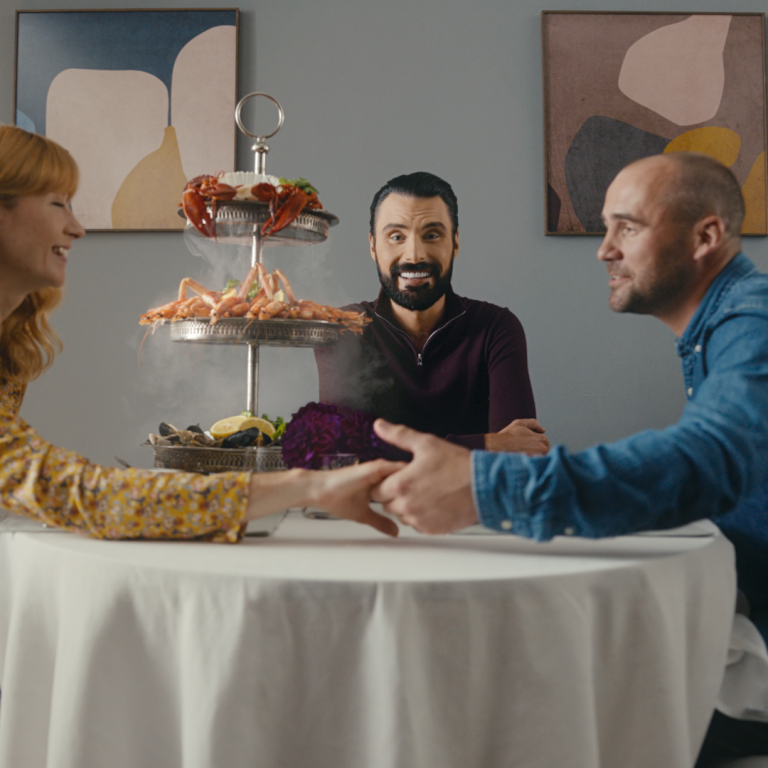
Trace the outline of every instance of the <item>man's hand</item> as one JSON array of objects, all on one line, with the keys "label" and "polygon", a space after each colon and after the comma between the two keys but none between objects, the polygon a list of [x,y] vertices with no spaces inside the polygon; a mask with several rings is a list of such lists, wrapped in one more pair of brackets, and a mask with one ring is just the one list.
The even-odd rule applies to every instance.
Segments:
[{"label": "man's hand", "polygon": [[337,517],[367,524],[383,533],[394,537],[398,536],[398,528],[395,522],[372,511],[369,505],[372,488],[394,472],[407,465],[401,463],[378,460],[335,470],[310,473],[312,486],[310,490],[311,505],[325,510]]},{"label": "man's hand", "polygon": [[471,491],[470,453],[467,449],[447,442],[436,437],[379,419],[374,422],[375,432],[385,441],[413,454],[413,460],[388,477],[372,492],[371,499],[382,502],[386,511],[421,532],[435,534],[456,531],[478,522]]},{"label": "man's hand", "polygon": [[529,455],[544,455],[549,451],[550,445],[548,439],[544,436],[545,430],[536,419],[516,419],[498,433],[490,433],[485,435],[485,450],[501,452],[512,452],[525,453]]}]

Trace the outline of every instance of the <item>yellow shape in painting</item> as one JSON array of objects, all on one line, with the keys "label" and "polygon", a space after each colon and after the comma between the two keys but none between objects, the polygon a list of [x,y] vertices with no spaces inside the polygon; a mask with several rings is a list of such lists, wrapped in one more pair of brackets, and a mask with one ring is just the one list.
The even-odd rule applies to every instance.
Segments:
[{"label": "yellow shape in painting", "polygon": [[170,125],[165,130],[161,146],[140,160],[123,181],[114,199],[112,207],[112,226],[116,229],[183,229],[186,222],[177,213],[183,190],[187,182],[182,166],[175,129]]},{"label": "yellow shape in painting", "polygon": [[686,151],[702,153],[712,157],[729,167],[735,162],[738,157],[741,141],[739,135],[732,130],[720,127],[708,126],[691,130],[680,135],[671,141],[664,150],[665,153]]},{"label": "yellow shape in painting", "polygon": [[766,212],[767,203],[766,196],[766,153],[762,152],[754,162],[747,179],[742,189],[742,193],[745,201],[746,212],[741,231],[744,234],[758,234],[763,235],[768,234],[768,222]]}]

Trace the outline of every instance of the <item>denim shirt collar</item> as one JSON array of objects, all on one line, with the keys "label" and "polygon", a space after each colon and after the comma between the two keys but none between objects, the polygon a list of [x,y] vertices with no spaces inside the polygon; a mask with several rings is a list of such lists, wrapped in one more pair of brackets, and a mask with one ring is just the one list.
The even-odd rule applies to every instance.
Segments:
[{"label": "denim shirt collar", "polygon": [[746,275],[757,271],[755,266],[741,251],[723,268],[713,281],[682,335],[677,341],[677,347],[678,355],[682,357],[693,349],[711,322],[713,315],[727,295],[732,285],[740,280]]}]

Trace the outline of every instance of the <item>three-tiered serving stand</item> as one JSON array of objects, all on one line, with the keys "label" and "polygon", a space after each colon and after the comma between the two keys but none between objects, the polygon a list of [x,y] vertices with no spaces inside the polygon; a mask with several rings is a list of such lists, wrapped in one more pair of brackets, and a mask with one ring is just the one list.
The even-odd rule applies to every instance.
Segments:
[{"label": "three-tiered serving stand", "polygon": [[[169,324],[171,339],[175,342],[247,346],[247,393],[246,410],[258,416],[259,346],[294,347],[315,347],[333,344],[343,329],[340,324],[316,320],[283,319],[257,320],[242,318],[220,318],[212,325],[209,318],[191,318]],[[219,202],[207,208],[212,217],[215,213],[216,242],[251,245],[251,267],[263,262],[263,247],[316,244],[327,240],[330,227],[338,223],[338,217],[324,210],[305,210],[288,226],[276,233],[265,236],[260,231],[270,216],[268,203],[237,200]],[[155,445],[154,450],[155,467],[206,472],[245,469],[264,471],[285,469],[279,448],[252,448],[230,449]],[[266,93],[254,92],[243,97],[236,106],[235,119],[240,131],[256,141],[252,147],[255,155],[254,170],[258,181],[266,181],[266,156],[269,151],[266,141],[278,133],[284,122],[284,112],[278,101]],[[265,135],[252,134],[244,126],[240,117],[243,106],[248,100],[258,96],[266,98],[278,108],[278,124],[274,131]],[[188,223],[191,235],[203,237]]]}]

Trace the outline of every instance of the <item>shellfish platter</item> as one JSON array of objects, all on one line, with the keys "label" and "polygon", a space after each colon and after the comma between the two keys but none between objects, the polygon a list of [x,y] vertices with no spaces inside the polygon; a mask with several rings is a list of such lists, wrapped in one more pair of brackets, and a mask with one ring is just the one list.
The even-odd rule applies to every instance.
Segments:
[{"label": "shellfish platter", "polygon": [[[241,132],[254,139],[254,171],[205,174],[190,179],[183,190],[179,212],[188,222],[185,234],[208,240],[214,245],[232,243],[251,246],[251,266],[243,280],[232,280],[221,290],[212,289],[189,277],[182,278],[176,299],[144,312],[138,322],[149,327],[143,339],[159,327],[169,325],[171,341],[211,344],[241,344],[247,348],[247,402],[243,414],[258,413],[259,346],[316,347],[335,343],[343,332],[361,333],[371,319],[360,313],[297,298],[285,274],[278,267],[268,274],[262,260],[263,246],[316,244],[326,241],[331,226],[338,224],[339,218],[325,210],[312,183],[303,178],[290,179],[266,175],[267,139],[275,135],[283,124],[284,111],[273,97],[261,92],[245,95],[237,105],[234,118]],[[278,437],[259,433],[251,443],[251,436],[241,433],[219,441],[215,432],[216,423],[207,438],[199,427],[181,431],[164,424],[173,434],[150,435],[156,467],[206,472],[246,469],[269,471],[285,469]],[[261,96],[274,103],[278,111],[278,125],[273,132],[259,136],[247,130],[241,120],[241,109],[246,101]]]},{"label": "shellfish platter", "polygon": [[202,175],[189,181],[183,193],[179,214],[187,219],[190,228],[203,237],[225,242],[248,242],[255,234],[270,245],[284,245],[322,242],[327,238],[330,226],[338,224],[338,217],[325,210],[317,197],[317,191],[306,179],[300,178],[291,180],[250,172],[230,172],[217,175]]},{"label": "shellfish platter", "polygon": [[172,341],[207,344],[257,344],[261,346],[284,347],[314,347],[330,345],[336,342],[343,331],[343,326],[336,322],[282,319],[264,320],[250,320],[243,318],[228,318],[220,320],[213,324],[207,318],[196,318],[174,322],[170,326],[170,337]]},{"label": "shellfish platter", "polygon": [[207,433],[196,424],[181,430],[165,422],[160,423],[157,434],[150,433],[147,443],[153,447],[155,467],[165,469],[198,472],[205,474],[222,471],[255,471],[260,472],[285,470],[280,442],[286,424],[280,416],[274,422],[265,415],[259,418],[241,415],[218,421]]},{"label": "shellfish platter", "polygon": [[[149,310],[140,317],[140,324],[153,326],[167,321],[206,320],[207,329],[205,333],[198,333],[195,338],[183,338],[183,333],[177,334],[177,340],[201,340],[207,336],[221,343],[227,343],[226,339],[239,328],[244,335],[251,328],[254,342],[263,332],[265,343],[273,336],[266,331],[268,326],[253,325],[252,321],[285,320],[295,321],[293,338],[300,339],[302,330],[321,329],[316,323],[335,324],[349,330],[360,333],[371,320],[362,313],[343,310],[308,300],[296,299],[289,281],[279,268],[268,274],[262,263],[258,262],[250,269],[243,282],[231,281],[222,291],[212,291],[192,278],[182,278],[177,299]],[[234,326],[226,326],[220,333],[212,328],[223,319],[243,319],[246,323]],[[335,338],[325,339],[317,332],[317,343],[331,343]],[[314,335],[310,333],[307,346],[314,346]],[[286,334],[286,340],[290,340],[291,332]],[[192,325],[190,329],[203,327]]]},{"label": "shellfish platter", "polygon": [[282,459],[282,452],[279,446],[234,448],[209,448],[193,446],[160,446],[153,446],[155,468],[160,468],[206,474],[225,471],[249,471],[264,472],[283,471],[287,468]]}]

